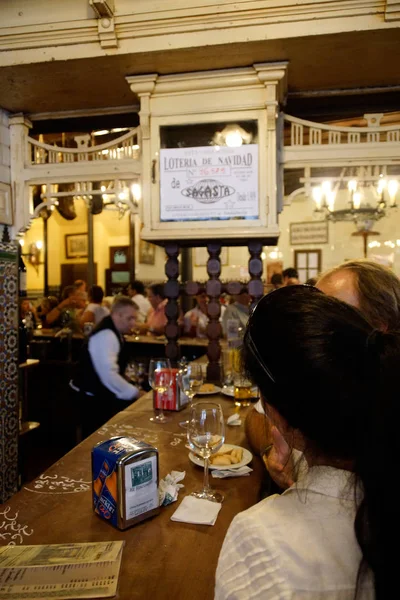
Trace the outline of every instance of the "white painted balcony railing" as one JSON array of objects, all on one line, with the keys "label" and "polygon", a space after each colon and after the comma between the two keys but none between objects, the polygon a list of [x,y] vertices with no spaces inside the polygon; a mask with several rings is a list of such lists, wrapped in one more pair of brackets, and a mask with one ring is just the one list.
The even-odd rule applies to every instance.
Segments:
[{"label": "white painted balcony railing", "polygon": [[400,142],[400,125],[357,127],[359,126],[345,127],[321,124],[301,119],[285,114],[284,117],[285,122],[290,123],[290,135],[285,135],[284,146],[298,149],[305,146],[309,147],[322,146],[348,145],[353,144],[360,145],[393,143]]},{"label": "white painted balcony railing", "polygon": [[28,136],[28,154],[30,161],[30,165],[56,164],[67,163],[80,163],[100,161],[105,161],[138,160],[140,157],[140,128],[134,128],[122,136],[107,143],[93,146],[87,146],[85,142],[81,142],[80,148],[67,148],[46,144],[38,141]]}]

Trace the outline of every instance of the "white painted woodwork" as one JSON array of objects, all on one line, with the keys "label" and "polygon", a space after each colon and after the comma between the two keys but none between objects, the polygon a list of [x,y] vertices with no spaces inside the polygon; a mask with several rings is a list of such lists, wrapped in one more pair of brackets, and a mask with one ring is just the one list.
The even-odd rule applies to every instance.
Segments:
[{"label": "white painted woodwork", "polygon": [[[29,193],[29,185],[46,184],[74,183],[82,189],[88,184],[94,181],[110,181],[118,189],[118,181],[131,180],[138,180],[141,174],[142,164],[140,153],[141,140],[140,129],[136,128],[107,143],[89,146],[89,136],[76,136],[77,148],[65,148],[42,143],[29,136],[31,122],[22,115],[15,115],[9,118],[9,124],[11,164],[10,177],[12,188],[14,211],[14,220],[13,237],[26,229],[34,215],[31,211]],[[57,198],[56,193],[43,200],[49,208]],[[128,202],[132,212],[137,212],[137,208]]]},{"label": "white painted woodwork", "polygon": [[[34,62],[102,56],[108,53],[119,54],[150,52],[190,47],[277,39],[354,31],[395,28],[399,13],[399,3],[392,0],[235,0],[200,0],[195,4],[186,0],[135,0],[134,7],[131,0],[115,0],[114,17],[98,18],[89,3],[81,0],[70,0],[64,2],[49,0],[36,0],[33,6],[31,0],[2,1],[0,32],[0,66]],[[29,56],[23,53],[30,50]]]},{"label": "white painted woodwork", "polygon": [[[278,196],[283,193],[277,177],[278,142],[277,133],[277,121],[279,105],[286,93],[286,63],[265,63],[246,68],[198,72],[163,76],[155,74],[126,77],[131,89],[140,98],[141,108],[139,113],[142,135],[142,186],[144,202],[143,213],[144,227],[141,233],[143,239],[150,241],[191,240],[195,243],[205,242],[205,227],[208,239],[239,239],[276,237],[278,233]],[[258,120],[259,168],[259,219],[253,220],[170,222],[160,222],[159,156],[160,146],[160,127],[170,125],[184,125],[219,122],[234,122],[241,120]],[[156,161],[156,181],[152,181],[151,174],[153,161]]]}]

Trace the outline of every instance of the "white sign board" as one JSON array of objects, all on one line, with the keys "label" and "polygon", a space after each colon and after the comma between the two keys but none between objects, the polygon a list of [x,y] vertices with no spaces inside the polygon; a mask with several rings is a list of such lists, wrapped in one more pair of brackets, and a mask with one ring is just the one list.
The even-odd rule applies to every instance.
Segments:
[{"label": "white sign board", "polygon": [[313,244],[323,244],[328,243],[328,221],[314,221],[308,222],[290,223],[290,245]]},{"label": "white sign board", "polygon": [[186,221],[224,219],[254,219],[259,217],[258,184],[258,145],[250,144],[235,148],[214,146],[171,149],[161,149],[160,154],[160,221]]}]

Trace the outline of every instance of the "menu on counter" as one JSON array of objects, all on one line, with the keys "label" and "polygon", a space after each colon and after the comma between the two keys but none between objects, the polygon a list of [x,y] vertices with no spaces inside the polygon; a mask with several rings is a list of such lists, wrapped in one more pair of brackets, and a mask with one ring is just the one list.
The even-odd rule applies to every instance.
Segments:
[{"label": "menu on counter", "polygon": [[0,547],[0,600],[6,599],[15,600],[41,600],[107,598],[115,596],[117,592],[118,582],[124,541],[113,542],[57,544],[50,545],[14,546]]}]

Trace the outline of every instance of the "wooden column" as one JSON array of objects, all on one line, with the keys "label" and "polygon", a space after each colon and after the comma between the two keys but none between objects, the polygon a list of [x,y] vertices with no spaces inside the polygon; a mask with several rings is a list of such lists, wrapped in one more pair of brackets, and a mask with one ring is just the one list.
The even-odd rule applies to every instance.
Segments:
[{"label": "wooden column", "polygon": [[165,247],[167,258],[165,269],[165,273],[168,279],[164,286],[164,293],[168,301],[165,311],[168,321],[165,331],[167,342],[165,350],[166,357],[170,359],[173,365],[177,362],[180,356],[180,352],[178,344],[179,330],[178,320],[179,316],[179,306],[178,302],[180,291],[180,285],[178,281],[179,273],[179,263],[178,259],[179,253],[179,245],[176,243],[167,243]]},{"label": "wooden column", "polygon": [[248,245],[250,256],[248,266],[250,276],[250,280],[248,284],[248,291],[252,299],[252,305],[255,305],[259,299],[263,296],[263,284],[261,278],[263,270],[263,263],[261,258],[262,248],[262,243],[258,241],[251,241]]},{"label": "wooden column", "polygon": [[219,278],[221,273],[221,264],[220,259],[221,247],[221,243],[212,243],[207,245],[209,256],[207,263],[207,271],[209,278],[206,284],[206,292],[209,297],[209,301],[207,309],[209,320],[207,327],[207,335],[209,339],[207,354],[209,362],[207,372],[207,381],[219,383],[221,379],[220,366],[219,362],[221,355],[220,339],[222,334],[222,328],[219,319],[221,310],[220,303],[220,297],[222,290],[222,285]]}]

